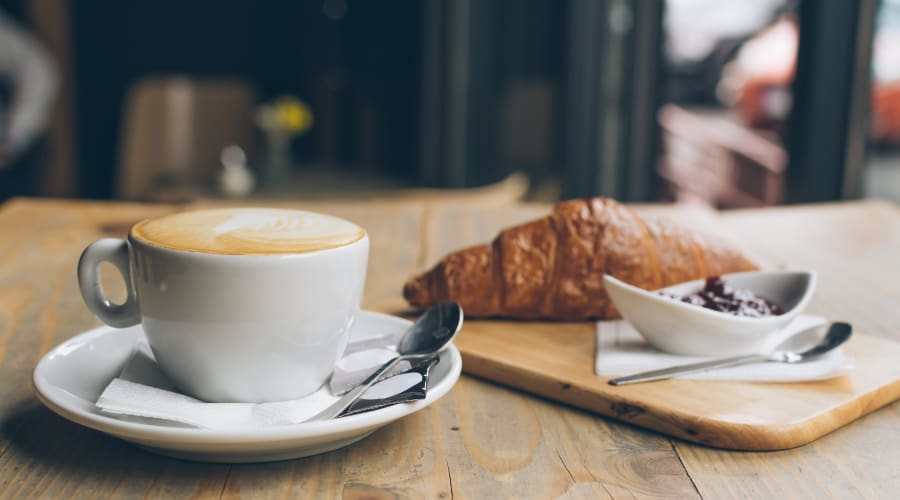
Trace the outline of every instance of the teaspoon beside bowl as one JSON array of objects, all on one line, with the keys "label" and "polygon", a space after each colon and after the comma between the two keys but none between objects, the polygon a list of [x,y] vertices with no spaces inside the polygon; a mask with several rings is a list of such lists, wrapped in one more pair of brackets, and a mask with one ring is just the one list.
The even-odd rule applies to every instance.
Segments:
[{"label": "teaspoon beside bowl", "polygon": [[836,322],[829,325],[825,335],[821,337],[819,341],[811,345],[807,344],[801,348],[797,341],[807,339],[810,333],[816,333],[821,330],[822,326],[817,326],[797,333],[787,339],[777,346],[769,353],[745,355],[693,363],[634,374],[609,380],[609,385],[622,385],[666,379],[682,375],[707,371],[717,368],[723,368],[761,362],[776,362],[794,364],[815,360],[840,346],[848,340],[852,334],[852,328],[850,324],[841,322]]}]

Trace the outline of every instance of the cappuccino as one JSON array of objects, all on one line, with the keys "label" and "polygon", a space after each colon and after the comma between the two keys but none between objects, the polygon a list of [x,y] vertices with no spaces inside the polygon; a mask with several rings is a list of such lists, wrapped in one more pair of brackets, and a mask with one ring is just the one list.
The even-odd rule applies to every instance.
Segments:
[{"label": "cappuccino", "polygon": [[134,226],[131,231],[132,237],[155,246],[191,252],[234,255],[259,255],[314,252],[348,245],[365,237],[363,229],[352,223],[334,216],[296,210],[251,208],[237,208],[183,212],[144,221]]},{"label": "cappuccino", "polygon": [[[133,227],[127,241],[108,237],[87,246],[78,263],[79,287],[86,304],[104,323],[121,329],[139,324],[159,366],[170,382],[185,394],[210,402],[269,402],[295,399],[315,391],[326,381],[345,350],[364,289],[370,240],[362,228],[336,217],[301,211],[247,208],[185,212],[143,221]],[[110,302],[99,282],[99,265],[105,261],[118,269],[126,283],[127,297],[123,304]]]}]

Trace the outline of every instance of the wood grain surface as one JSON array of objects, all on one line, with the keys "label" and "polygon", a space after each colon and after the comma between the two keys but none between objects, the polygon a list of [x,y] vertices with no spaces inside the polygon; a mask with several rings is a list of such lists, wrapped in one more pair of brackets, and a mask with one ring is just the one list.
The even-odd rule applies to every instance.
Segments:
[{"label": "wood grain surface", "polygon": [[[859,364],[850,375],[826,381],[800,384],[769,384],[705,382],[679,380],[615,387],[607,385],[608,377],[598,377],[593,372],[594,332],[592,325],[584,323],[571,324],[503,321],[483,321],[469,324],[456,342],[463,356],[466,373],[688,440],[716,447],[741,450],[779,450],[802,445],[900,398],[900,342],[877,338],[861,333],[859,327],[844,350]],[[455,215],[446,211],[439,225],[447,235],[471,233],[476,241],[490,238],[492,233],[484,229],[520,222],[517,215],[535,216],[524,210],[513,207],[505,211],[493,210],[490,216],[504,218],[498,221]],[[741,211],[722,216],[706,210],[666,207],[667,215],[701,230],[712,227],[736,240],[737,232],[746,222],[730,224],[715,220],[741,216]],[[753,246],[756,259],[770,267],[791,266],[795,268],[814,269],[800,259],[793,265],[760,247]],[[874,220],[868,215],[862,223],[869,227],[858,236],[870,238],[876,227],[890,228],[891,210],[879,210],[873,207]],[[766,239],[776,240],[791,229],[768,223],[761,224],[773,233]],[[845,235],[860,231],[854,217],[844,219],[847,227],[838,227]],[[761,212],[781,222],[777,211],[752,211],[752,220],[757,221]],[[431,238],[438,243],[436,254],[443,254],[453,248],[452,244]],[[882,245],[877,251],[900,251],[900,240],[894,246]],[[659,207],[635,207],[644,212],[659,214]],[[861,267],[860,272],[887,272],[891,270]],[[820,241],[816,245],[834,245],[835,241]],[[808,215],[808,211],[794,208],[792,212]],[[828,207],[819,207],[815,213],[830,211]],[[888,230],[883,236],[889,241],[893,234]],[[900,298],[900,290],[887,291]],[[841,208],[841,212],[852,210],[850,206]],[[839,321],[844,316],[830,316]]]},{"label": "wood grain surface", "polygon": [[[117,439],[72,424],[39,405],[28,386],[34,364],[49,348],[99,323],[83,305],[75,282],[75,264],[83,246],[104,235],[122,235],[136,220],[184,207],[66,201],[13,200],[0,207],[0,448],[0,498],[190,497],[205,498],[648,498],[763,498],[782,497],[894,498],[900,486],[900,404],[893,403],[807,445],[780,452],[734,452],[688,443],[465,375],[452,392],[434,406],[388,426],[354,446],[315,457],[269,464],[231,465],[193,463],[156,456]],[[811,311],[847,319],[867,334],[899,340],[900,212],[895,205],[867,202],[723,213],[677,207],[641,207],[732,238],[769,265],[817,269],[819,286]],[[452,249],[490,239],[501,227],[545,213],[546,206],[480,207],[414,201],[300,205],[352,219],[368,229],[373,244],[364,307],[393,312],[406,311],[398,293],[405,279]],[[462,335],[497,327],[491,322],[469,322]],[[560,325],[560,330],[576,335],[590,325]],[[522,324],[534,333],[546,326]]]},{"label": "wood grain surface", "polygon": [[614,387],[607,384],[608,377],[597,377],[593,371],[594,331],[585,325],[529,324],[523,327],[518,323],[498,321],[471,323],[456,343],[462,354],[467,373],[690,441],[727,449],[765,451],[791,448],[810,442],[900,398],[900,343],[856,333],[843,350],[854,360],[857,367],[848,375],[828,380],[803,383],[761,383],[709,382],[675,379],[657,382]]}]

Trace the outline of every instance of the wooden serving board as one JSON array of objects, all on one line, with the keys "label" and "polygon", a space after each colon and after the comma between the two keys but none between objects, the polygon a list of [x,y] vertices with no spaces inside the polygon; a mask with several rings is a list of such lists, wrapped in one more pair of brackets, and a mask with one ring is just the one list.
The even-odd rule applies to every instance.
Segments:
[{"label": "wooden serving board", "polygon": [[900,343],[855,333],[844,349],[857,362],[852,374],[824,381],[780,384],[671,380],[615,387],[607,384],[608,377],[595,376],[593,372],[595,343],[594,325],[590,323],[538,323],[491,321],[468,321],[455,342],[462,354],[464,372],[672,436],[714,447],[741,450],[780,450],[803,445],[900,398]]}]

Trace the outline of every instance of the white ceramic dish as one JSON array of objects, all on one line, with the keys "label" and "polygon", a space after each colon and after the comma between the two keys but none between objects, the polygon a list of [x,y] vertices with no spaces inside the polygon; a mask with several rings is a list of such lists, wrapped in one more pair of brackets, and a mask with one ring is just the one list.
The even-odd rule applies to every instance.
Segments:
[{"label": "white ceramic dish", "polygon": [[[115,418],[102,413],[93,404],[111,379],[118,375],[137,341],[144,337],[140,325],[119,330],[104,326],[81,334],[54,348],[39,361],[33,375],[33,385],[38,398],[54,412],[74,422],[134,443],[157,453],[192,460],[216,462],[256,462],[282,460],[312,455],[337,449],[363,439],[379,428],[430,405],[450,391],[460,375],[462,363],[458,350],[452,344],[442,353],[430,376],[427,398],[413,403],[401,404],[369,412],[333,420],[274,427],[265,427],[223,431],[189,428],[165,422],[132,421]],[[410,322],[404,319],[378,313],[362,311],[350,332],[353,339],[372,337],[405,330]]]},{"label": "white ceramic dish", "polygon": [[697,292],[703,288],[704,280],[692,281],[654,291],[647,291],[621,281],[608,275],[604,276],[604,285],[609,296],[626,320],[652,345],[660,350],[676,354],[700,356],[727,356],[753,353],[763,351],[778,334],[779,330],[801,313],[814,293],[816,278],[813,272],[791,271],[758,271],[723,275],[724,281],[735,287],[748,289],[781,305],[785,310],[784,314],[763,318],[741,317],[681,302],[661,293],[681,296]]}]

